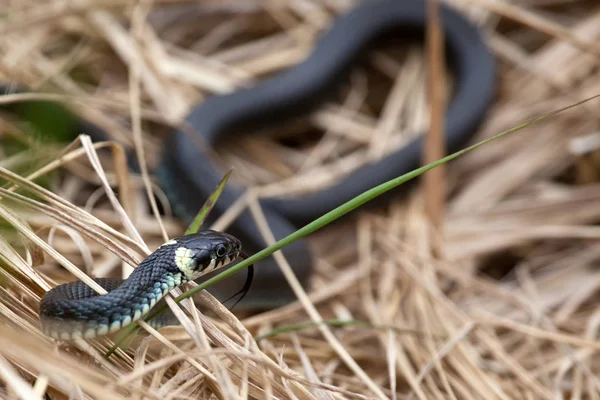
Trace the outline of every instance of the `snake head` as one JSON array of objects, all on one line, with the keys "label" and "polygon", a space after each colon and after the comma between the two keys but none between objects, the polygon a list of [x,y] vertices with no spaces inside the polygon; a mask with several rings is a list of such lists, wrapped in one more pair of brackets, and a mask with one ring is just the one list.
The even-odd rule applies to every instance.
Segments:
[{"label": "snake head", "polygon": [[241,252],[242,246],[241,242],[233,236],[226,233],[210,230],[204,230],[196,233],[180,237],[172,241],[176,247],[175,254],[175,262],[178,268],[186,277],[189,281],[194,280],[201,276],[229,263],[237,258]]}]

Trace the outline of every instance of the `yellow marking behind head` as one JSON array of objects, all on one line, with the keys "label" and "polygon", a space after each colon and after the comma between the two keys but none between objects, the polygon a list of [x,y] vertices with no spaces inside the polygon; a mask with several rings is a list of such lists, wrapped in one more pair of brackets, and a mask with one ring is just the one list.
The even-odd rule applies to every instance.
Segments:
[{"label": "yellow marking behind head", "polygon": [[185,275],[188,280],[192,280],[196,272],[196,264],[193,258],[194,253],[190,250],[184,247],[178,247],[175,253],[175,262],[179,270]]}]

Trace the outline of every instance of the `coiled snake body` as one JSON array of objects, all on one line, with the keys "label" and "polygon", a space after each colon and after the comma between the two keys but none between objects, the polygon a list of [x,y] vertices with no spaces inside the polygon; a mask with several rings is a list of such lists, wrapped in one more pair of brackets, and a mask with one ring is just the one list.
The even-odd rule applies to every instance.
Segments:
[{"label": "coiled snake body", "polygon": [[[332,28],[321,37],[311,55],[296,66],[249,88],[208,98],[192,110],[187,120],[202,142],[212,146],[221,141],[262,128],[275,126],[308,114],[330,98],[344,81],[361,55],[367,52],[372,44],[384,36],[412,34],[422,37],[427,23],[426,2],[422,0],[366,0],[335,21]],[[456,151],[466,143],[481,121],[495,94],[495,62],[477,28],[452,8],[442,5],[440,15],[448,52],[450,65],[455,77],[455,91],[444,119],[447,151]],[[420,165],[423,141],[422,135],[402,148],[347,175],[344,179],[328,188],[310,195],[294,198],[261,200],[261,205],[269,225],[276,239],[280,239],[307,223],[376,185],[411,171]],[[217,168],[206,151],[198,146],[198,141],[182,131],[176,131],[167,138],[160,164],[155,172],[177,215],[187,221],[192,218],[223,177],[225,168]],[[257,273],[253,285],[241,306],[256,308],[270,308],[293,301],[295,296],[272,257],[257,262]],[[245,210],[226,230],[241,240],[247,252],[253,253],[262,249],[266,244],[250,212]],[[312,268],[311,254],[305,242],[300,239],[282,250],[301,283],[306,287]],[[243,188],[228,184],[216,203],[207,222],[211,223],[243,195]],[[86,133],[96,140],[107,139],[106,133],[85,121],[76,120],[71,127],[73,134]],[[240,277],[235,275],[209,289],[219,298],[232,293],[233,288],[241,286]],[[390,194],[397,195],[404,186],[377,199],[388,200]],[[45,308],[51,313],[51,305]]]},{"label": "coiled snake body", "polygon": [[[208,198],[227,169],[216,167],[209,153],[198,148],[197,143],[202,142],[212,146],[258,129],[271,128],[309,114],[333,96],[344,82],[361,55],[366,54],[375,42],[388,37],[423,37],[427,21],[426,2],[422,0],[370,0],[362,2],[346,14],[338,18],[330,29],[318,41],[311,55],[299,64],[250,88],[237,90],[229,94],[209,97],[190,113],[187,121],[202,141],[181,131],[173,133],[167,139],[157,174],[177,214],[187,219],[193,218],[198,208],[198,199]],[[440,18],[445,37],[449,63],[454,75],[455,90],[444,118],[447,152],[458,151],[474,132],[492,101],[495,91],[495,74],[494,59],[484,42],[478,29],[465,18],[448,6],[440,6]],[[403,147],[348,174],[329,187],[310,194],[294,197],[261,199],[260,205],[276,240],[280,240],[299,228],[375,186],[420,167],[422,155],[423,134]],[[274,259],[270,257],[257,263],[256,279],[244,301],[248,306],[267,308],[287,303],[296,297],[287,284],[277,285],[276,296],[273,295],[273,283],[286,281]],[[242,241],[246,250],[251,253],[262,250],[266,244],[250,211],[245,211],[226,229]],[[306,286],[312,269],[311,253],[305,241],[300,239],[282,250],[300,281]],[[215,218],[221,215],[243,195],[245,189],[228,183],[210,215]],[[212,289],[221,295],[231,292],[231,285],[239,286],[241,277],[234,276]],[[405,190],[404,185],[371,203],[378,205]]]},{"label": "coiled snake body", "polygon": [[[100,295],[88,285],[79,281],[59,285],[46,293],[42,298],[40,304],[40,318],[42,331],[49,336],[61,340],[88,339],[113,333],[146,316],[151,309],[171,290],[186,282],[192,281],[225,265],[236,259],[240,255],[242,244],[238,239],[226,233],[206,230],[168,241],[143,260],[126,280],[102,278],[94,280],[109,292],[104,295]],[[177,323],[174,317],[169,311],[150,321],[154,328]]]}]

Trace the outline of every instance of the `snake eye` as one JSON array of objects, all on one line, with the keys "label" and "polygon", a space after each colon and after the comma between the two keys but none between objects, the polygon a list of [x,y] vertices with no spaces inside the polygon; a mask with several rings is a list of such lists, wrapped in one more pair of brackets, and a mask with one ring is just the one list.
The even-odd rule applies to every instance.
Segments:
[{"label": "snake eye", "polygon": [[216,249],[216,255],[219,257],[223,257],[226,255],[227,251],[226,247],[223,245],[219,245]]}]

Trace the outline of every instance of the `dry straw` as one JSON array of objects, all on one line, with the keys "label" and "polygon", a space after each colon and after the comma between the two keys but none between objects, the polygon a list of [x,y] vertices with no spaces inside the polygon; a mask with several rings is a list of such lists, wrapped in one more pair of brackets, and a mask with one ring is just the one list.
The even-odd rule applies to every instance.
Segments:
[{"label": "dry straw", "polygon": [[[30,150],[0,160],[0,178],[11,183],[1,188],[0,295],[0,398],[13,399],[165,399],[254,398],[303,399],[596,399],[600,398],[598,324],[600,230],[592,224],[600,218],[597,100],[568,111],[465,155],[448,167],[445,182],[450,197],[430,200],[441,232],[437,237],[427,220],[421,188],[384,209],[367,212],[309,237],[317,258],[313,286],[307,294],[297,286],[298,302],[258,315],[233,314],[206,292],[173,306],[183,325],[155,331],[145,324],[142,336],[108,360],[103,357],[114,341],[55,343],[40,333],[36,309],[42,293],[60,282],[106,275],[125,276],[152,248],[185,230],[170,213],[165,197],[150,176],[129,177],[120,143],[134,145],[152,169],[165,127],[175,126],[192,106],[208,95],[229,92],[296,63],[309,53],[320,31],[351,4],[347,1],[138,1],[20,1],[4,2],[0,22],[0,73],[3,81],[14,80],[34,88],[54,87],[52,98],[69,104],[82,115],[109,131],[115,143],[92,144],[85,136],[65,148],[38,148],[12,119],[2,119],[2,136],[29,143]],[[409,46],[374,50],[367,63],[356,69],[339,99],[302,121],[266,135],[243,138],[216,150],[223,161],[236,168],[231,180],[252,188],[215,226],[221,230],[246,206],[262,222],[257,198],[317,190],[376,156],[404,145],[412,133],[430,124],[423,48]],[[552,110],[600,93],[597,64],[600,8],[595,0],[451,1],[482,26],[499,61],[501,89],[496,104],[475,139],[482,140]],[[280,139],[307,136],[316,129],[324,135],[300,148],[284,146]],[[160,218],[145,207],[152,192],[168,213]],[[300,324],[303,329],[255,339],[274,330]],[[320,320],[361,321],[366,324],[309,324]],[[284,259],[278,259],[292,285],[296,282]],[[24,161],[33,155],[40,161],[32,170]],[[32,180],[50,176],[45,189]],[[432,244],[439,242],[441,256],[431,254]],[[10,95],[1,102],[17,101],[25,95]],[[269,238],[269,227],[261,223],[262,232]]]}]

